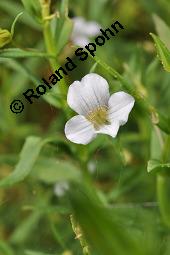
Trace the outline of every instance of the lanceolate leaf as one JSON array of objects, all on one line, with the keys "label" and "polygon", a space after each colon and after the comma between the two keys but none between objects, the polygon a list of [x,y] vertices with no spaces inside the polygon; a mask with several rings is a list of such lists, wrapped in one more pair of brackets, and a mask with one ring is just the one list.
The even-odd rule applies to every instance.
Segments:
[{"label": "lanceolate leaf", "polygon": [[[32,136],[27,138],[20,155],[19,161],[14,170],[10,175],[0,181],[0,187],[8,187],[14,185],[14,184],[24,180],[30,173],[33,168],[43,146],[49,143],[53,143],[58,142],[57,138],[53,136],[45,139],[41,139],[40,137],[34,137]],[[46,174],[43,166],[42,163],[38,165],[43,167],[39,173],[39,179],[44,180],[47,176],[47,181],[48,183],[52,183],[52,178],[57,181],[57,180],[61,180],[65,178],[66,176],[66,179],[74,179],[78,177],[79,175],[78,170],[76,173],[76,167],[72,166],[71,169],[71,174],[67,173],[66,169],[71,167],[66,163],[58,162],[56,161],[54,165],[54,161],[52,161],[52,167],[56,166],[55,170],[57,171],[58,167],[60,168],[60,172],[59,172],[55,174],[54,171],[51,171],[51,175]],[[47,163],[43,162],[46,166],[46,170],[48,167]],[[64,177],[61,172],[62,168],[65,173],[63,172]]]},{"label": "lanceolate leaf", "polygon": [[28,137],[20,154],[20,159],[14,170],[11,175],[8,176],[0,181],[0,187],[7,187],[12,185],[23,180],[30,172],[44,144],[44,142],[41,138],[37,137]]},{"label": "lanceolate leaf", "polygon": [[168,49],[170,50],[170,29],[166,23],[158,16],[155,14],[154,13],[153,18],[156,28],[157,33],[162,41],[164,41],[165,44]]},{"label": "lanceolate leaf", "polygon": [[47,58],[52,57],[52,56],[43,52],[36,51],[32,50],[24,50],[17,48],[8,48],[10,49],[6,49],[0,50],[0,58],[19,58],[36,57],[45,57]]},{"label": "lanceolate leaf", "polygon": [[58,41],[57,38],[55,38],[57,43],[57,45],[56,50],[57,48],[56,54],[58,54],[66,44],[68,41],[72,30],[73,24],[71,20],[72,19],[66,18],[64,22],[63,27],[62,26],[61,32],[58,38]]},{"label": "lanceolate leaf", "polygon": [[158,36],[155,35],[151,33],[152,38],[153,38],[156,45],[156,47],[159,58],[161,61],[165,70],[168,72],[170,72],[170,51],[168,49]]},{"label": "lanceolate leaf", "polygon": [[[42,83],[42,81],[35,76],[26,66],[22,65],[17,61],[13,59],[1,58],[0,57],[0,62],[7,64],[9,66],[14,70],[21,73],[27,77],[28,77],[29,80],[33,82],[34,86],[36,86],[36,87]],[[58,91],[58,87],[56,86],[54,86],[53,89],[48,92],[44,95],[42,96],[46,102],[47,101],[50,104],[57,108],[60,108],[61,106],[60,102],[61,96],[59,98]]]},{"label": "lanceolate leaf", "polygon": [[[49,184],[54,184],[58,181],[73,180],[80,180],[80,172],[78,168],[71,162],[67,162],[59,160],[57,160],[53,158],[49,159],[50,158],[40,158],[37,162],[34,167],[34,171],[32,172],[32,176],[37,179]],[[48,168],[48,172],[47,170]]]}]

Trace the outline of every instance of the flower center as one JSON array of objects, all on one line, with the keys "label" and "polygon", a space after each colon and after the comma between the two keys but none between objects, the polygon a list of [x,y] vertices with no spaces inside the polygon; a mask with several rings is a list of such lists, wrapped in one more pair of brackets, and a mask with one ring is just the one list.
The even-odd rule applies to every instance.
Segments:
[{"label": "flower center", "polygon": [[108,108],[105,106],[98,106],[97,108],[89,112],[87,116],[86,115],[87,120],[89,120],[93,125],[96,130],[97,130],[103,125],[110,124],[110,122],[108,120]]}]

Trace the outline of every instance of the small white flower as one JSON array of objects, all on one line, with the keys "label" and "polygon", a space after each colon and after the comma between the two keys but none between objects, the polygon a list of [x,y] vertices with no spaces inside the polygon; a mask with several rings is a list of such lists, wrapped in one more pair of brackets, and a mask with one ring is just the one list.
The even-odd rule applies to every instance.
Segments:
[{"label": "small white flower", "polygon": [[57,182],[54,187],[54,192],[56,196],[61,197],[64,195],[69,188],[69,184],[65,181],[59,181],[61,182]]},{"label": "small white flower", "polygon": [[114,137],[116,136],[120,126],[125,124],[128,120],[128,116],[134,105],[135,100],[132,96],[122,91],[115,93],[110,96],[109,91],[109,87],[107,81],[102,77],[94,73],[86,75],[81,81],[76,81],[70,85],[68,92],[67,99],[68,105],[75,111],[80,115],[75,116],[68,121],[65,126],[65,134],[68,139],[73,142],[79,144],[87,144],[93,140],[99,133],[106,134]]},{"label": "small white flower", "polygon": [[72,19],[73,21],[73,30],[71,38],[72,42],[77,45],[83,47],[89,43],[89,37],[92,37],[98,35],[100,32],[100,26],[95,22],[88,22],[82,17],[76,17]]}]

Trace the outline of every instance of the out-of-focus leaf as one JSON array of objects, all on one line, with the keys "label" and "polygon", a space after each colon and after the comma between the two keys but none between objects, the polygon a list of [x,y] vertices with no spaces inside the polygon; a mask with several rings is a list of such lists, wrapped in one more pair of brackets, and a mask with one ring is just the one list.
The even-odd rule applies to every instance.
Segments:
[{"label": "out-of-focus leaf", "polygon": [[20,154],[20,159],[13,172],[8,176],[0,181],[0,187],[8,187],[14,184],[23,180],[30,172],[44,144],[44,142],[41,138],[37,137],[28,137]]},{"label": "out-of-focus leaf", "polygon": [[[151,158],[154,159],[158,159],[158,161],[161,157],[162,153],[162,148],[163,147],[160,147],[164,145],[160,143],[163,143],[162,139],[162,135],[161,132],[158,127],[154,127],[156,128],[152,130],[151,137],[150,155]],[[157,133],[155,129],[157,128]]]},{"label": "out-of-focus leaf", "polygon": [[[38,157],[43,146],[49,143],[54,143],[58,141],[56,137],[52,136],[44,139],[42,139],[39,137],[32,137],[32,136],[27,138],[20,154],[20,156],[19,161],[14,170],[10,175],[0,181],[0,187],[8,187],[17,183],[24,180],[30,173]],[[44,169],[45,160],[42,164],[41,162],[42,169],[41,176],[40,174],[40,179],[46,181],[43,179],[47,178],[47,182],[52,182],[52,178],[60,179],[64,178],[61,171],[57,174],[58,173],[51,172],[51,175],[47,173],[44,173],[47,171],[48,163]],[[72,179],[71,174],[67,173],[67,169],[69,172],[69,167],[71,166],[66,163],[67,164],[62,163],[55,166],[62,167],[63,172],[64,170],[65,172],[65,178],[70,179]],[[76,167],[72,166],[71,168],[71,172],[74,177],[73,178],[76,179],[79,175],[78,170],[76,173]],[[54,163],[53,161],[53,165],[54,167]],[[56,170],[57,172],[57,167]]]},{"label": "out-of-focus leaf", "polygon": [[163,170],[164,172],[168,170],[169,172],[170,164],[170,163],[162,163],[158,160],[149,160],[148,162],[147,169],[147,170],[150,174],[151,172],[153,173],[161,171],[160,172],[160,174]]},{"label": "out-of-focus leaf", "polygon": [[74,187],[72,191],[70,191],[70,196],[71,204],[73,208],[75,214],[75,218],[78,222],[82,230],[89,245],[89,248],[92,253],[100,255],[117,254],[143,254],[136,247],[135,243],[132,239],[127,233],[125,229],[117,224],[114,220],[114,215],[109,213],[111,212],[103,207],[101,202],[96,195],[94,190],[90,190],[90,189],[86,187],[82,183],[78,186]]},{"label": "out-of-focus leaf", "polygon": [[48,253],[45,253],[37,251],[35,251],[27,250],[27,252],[26,250],[24,254],[27,255],[57,255],[56,253],[54,254],[49,253],[51,254]]},{"label": "out-of-focus leaf", "polygon": [[168,134],[170,134],[170,118],[166,117],[161,113],[158,113],[158,123],[156,123],[159,128],[163,131]]},{"label": "out-of-focus leaf", "polygon": [[109,1],[107,0],[92,0],[94,1],[89,0],[89,18],[92,20],[94,20],[102,15],[104,7],[104,5]]},{"label": "out-of-focus leaf", "polygon": [[151,33],[150,34],[154,40],[159,58],[161,61],[165,70],[168,72],[170,72],[170,52],[166,46],[165,46],[164,42],[161,41],[159,37]]},{"label": "out-of-focus leaf", "polygon": [[154,22],[156,27],[157,32],[161,40],[165,43],[166,47],[170,50],[170,29],[167,25],[158,15],[154,14],[153,17]]},{"label": "out-of-focus leaf", "polygon": [[38,211],[34,211],[31,215],[18,226],[15,230],[10,239],[10,241],[14,244],[19,244],[24,242],[35,227],[40,219],[42,214],[42,212]]},{"label": "out-of-focus leaf", "polygon": [[49,184],[53,184],[57,182],[57,181],[70,180],[78,181],[81,177],[81,173],[77,167],[71,162],[58,160],[54,159],[44,158],[39,158],[33,169],[32,174],[37,179]]},{"label": "out-of-focus leaf", "polygon": [[[56,54],[59,54],[60,50],[61,51],[68,41],[72,30],[73,24],[71,20],[72,19],[66,18],[63,25],[60,33],[58,38],[56,38],[55,37],[56,43]],[[55,36],[57,37],[59,35]]]},{"label": "out-of-focus leaf", "polygon": [[[5,13],[6,11],[8,15],[14,18],[19,14],[17,13],[21,13],[23,10],[23,6],[21,5],[17,2],[11,1],[12,0],[5,1],[7,0],[1,0],[0,3],[0,9],[4,11]],[[24,14],[20,20],[20,22],[24,24],[37,30],[40,30],[40,26],[38,25],[37,24],[32,18],[29,14],[25,13]]]},{"label": "out-of-focus leaf", "polygon": [[21,0],[26,10],[37,22],[41,23],[42,21],[41,8],[40,1],[38,0]]},{"label": "out-of-focus leaf", "polygon": [[[169,186],[170,181],[170,177],[169,173],[167,174],[163,174],[160,172],[161,173],[157,175],[157,189],[158,199],[160,211],[162,215],[162,218],[167,227],[170,228],[170,217],[169,219],[170,213],[170,202],[169,204],[170,198],[170,184]],[[169,166],[170,168],[170,163]]]},{"label": "out-of-focus leaf", "polygon": [[10,48],[6,49],[0,50],[0,58],[18,58],[35,57],[43,57],[47,58],[52,57],[52,56],[46,53],[32,50],[24,50],[17,48]]},{"label": "out-of-focus leaf", "polygon": [[[11,67],[12,69],[17,71],[21,73],[27,77],[28,79],[32,81],[35,87],[36,87],[43,82],[35,76],[26,66],[22,65],[17,61],[13,59],[1,58],[0,57],[0,62],[4,63]],[[60,103],[61,95],[59,95],[58,90],[58,86],[54,86],[51,90],[44,95],[42,96],[48,103],[57,108],[61,108],[62,106]]]},{"label": "out-of-focus leaf", "polygon": [[65,1],[62,1],[60,6],[59,9],[59,17],[55,17],[52,22],[53,24],[53,34],[54,40],[56,43],[56,54],[59,54],[68,41],[72,30],[73,24],[72,20],[68,17],[68,0],[63,0]]},{"label": "out-of-focus leaf", "polygon": [[8,245],[5,241],[0,240],[0,254],[5,255],[14,255],[14,253],[10,246],[9,247],[9,243]]}]

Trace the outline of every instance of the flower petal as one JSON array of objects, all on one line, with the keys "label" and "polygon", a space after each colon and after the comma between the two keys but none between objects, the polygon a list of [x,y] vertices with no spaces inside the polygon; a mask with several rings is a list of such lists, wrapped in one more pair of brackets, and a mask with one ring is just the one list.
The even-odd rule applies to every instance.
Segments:
[{"label": "flower petal", "polygon": [[72,39],[73,41],[75,37],[84,36],[86,37],[91,36],[95,36],[99,34],[100,32],[100,27],[98,23],[93,21],[87,22],[89,21],[87,21],[82,17],[76,17],[72,19],[73,21],[73,26]]},{"label": "flower petal", "polygon": [[86,22],[86,26],[84,28],[84,34],[86,34],[86,35],[91,37],[96,36],[100,33],[100,28],[101,28],[97,22],[91,21],[90,22]]},{"label": "flower petal", "polygon": [[117,121],[115,120],[119,121],[120,126],[121,125],[123,125],[127,122],[129,114],[133,107],[135,102],[135,99],[130,95],[124,92],[118,92],[116,93],[115,93],[110,97],[108,105],[109,105],[109,110],[108,112],[109,116],[109,120],[112,122]]},{"label": "flower petal", "polygon": [[72,40],[74,44],[81,47],[85,47],[89,42],[89,41],[88,37],[82,35],[79,35],[75,36]]},{"label": "flower petal", "polygon": [[68,121],[65,126],[65,134],[68,140],[78,144],[87,144],[91,141],[96,137],[95,131],[93,126],[84,116],[78,115],[76,116],[75,116]]},{"label": "flower petal", "polygon": [[73,110],[82,115],[86,115],[92,110],[99,106],[106,106],[108,105],[109,95],[109,87],[107,81],[102,77],[97,74],[93,73],[87,75],[80,81],[82,82],[76,81],[70,85],[68,92],[67,99],[67,101],[69,105]]},{"label": "flower petal", "polygon": [[118,133],[119,127],[120,126],[118,121],[115,121],[113,122],[109,125],[105,125],[100,128],[98,132],[97,130],[96,133],[106,134],[112,136],[112,137],[116,137],[117,133]]}]

